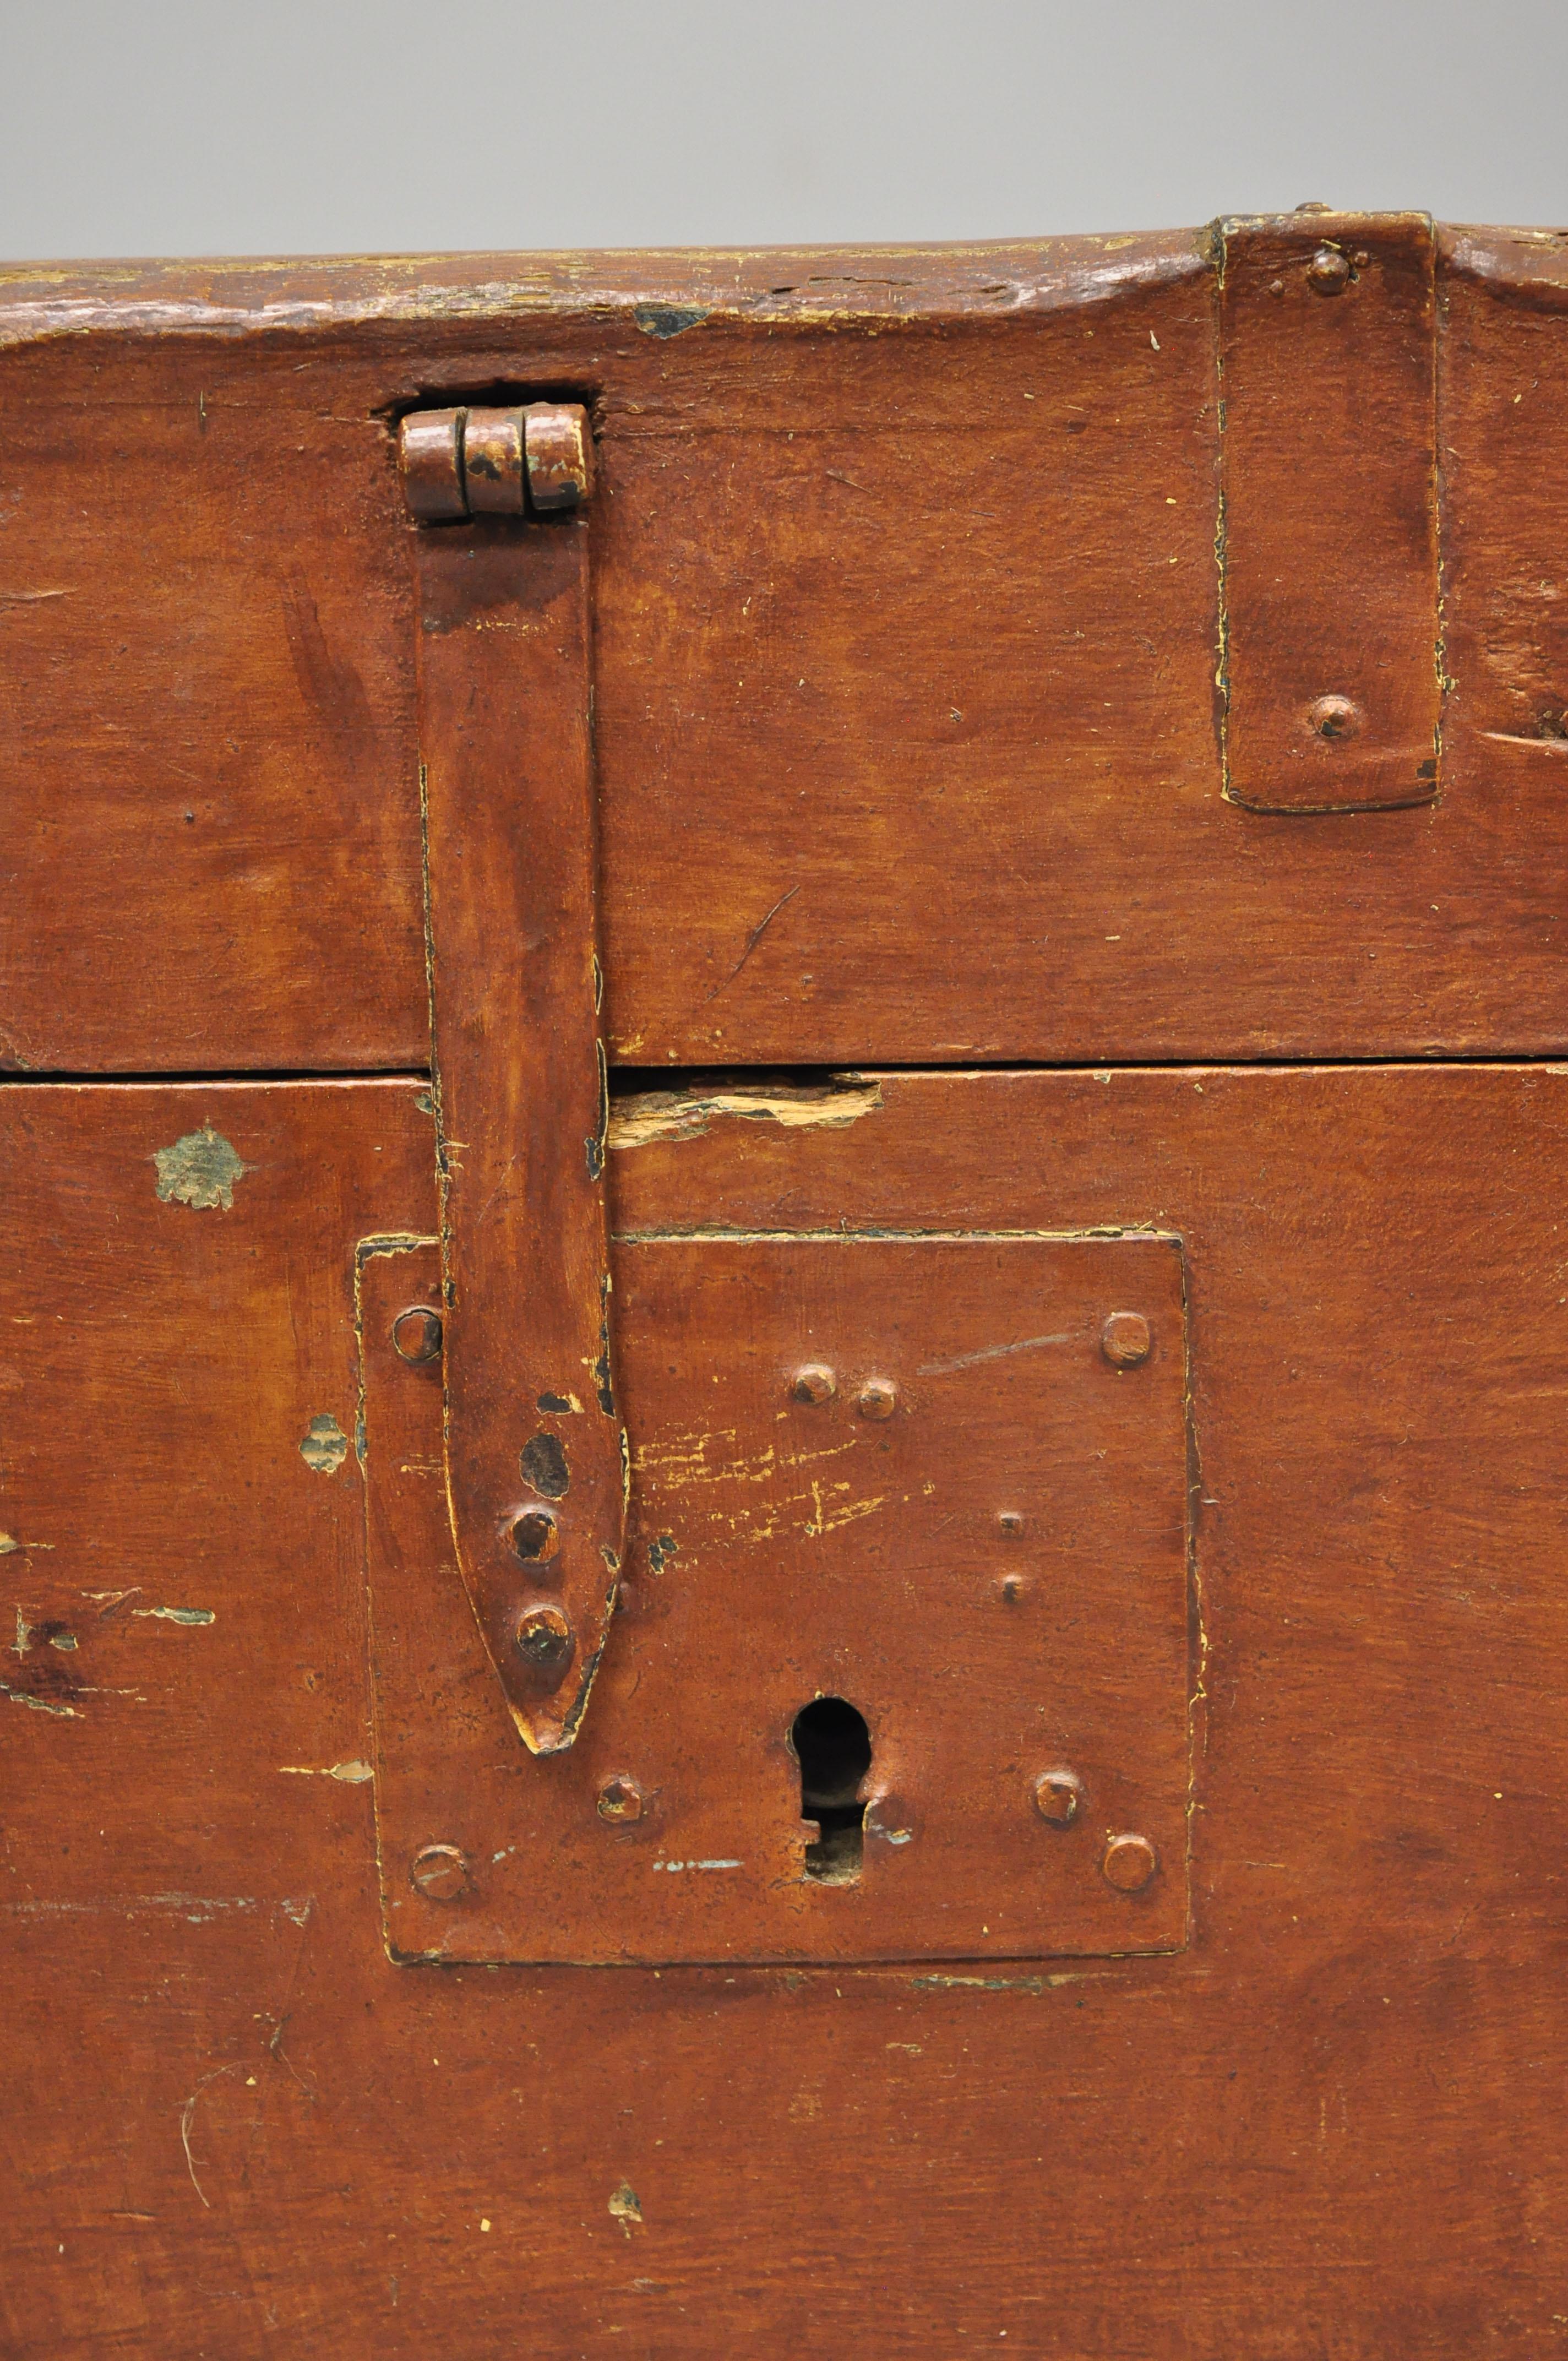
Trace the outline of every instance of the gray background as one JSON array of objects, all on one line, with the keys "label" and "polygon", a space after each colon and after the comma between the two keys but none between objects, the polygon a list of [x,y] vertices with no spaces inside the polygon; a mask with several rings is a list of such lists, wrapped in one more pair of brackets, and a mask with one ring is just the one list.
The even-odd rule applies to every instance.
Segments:
[{"label": "gray background", "polygon": [[1285,209],[1310,198],[1353,208],[1416,205],[1450,219],[1552,225],[1568,215],[1568,1],[1324,1],[1310,6],[1162,0],[314,0],[0,1],[0,256],[10,258],[974,238],[1195,225],[1220,212]]}]

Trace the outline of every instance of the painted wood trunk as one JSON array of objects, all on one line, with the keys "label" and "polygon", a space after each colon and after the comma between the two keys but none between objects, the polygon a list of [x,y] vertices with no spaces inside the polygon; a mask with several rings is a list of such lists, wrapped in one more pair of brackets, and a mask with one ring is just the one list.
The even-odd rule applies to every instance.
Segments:
[{"label": "painted wood trunk", "polygon": [[1568,266],[1562,236],[1308,211],[1189,233],[951,249],[126,266],[0,272],[0,776],[3,780],[0,1910],[9,2105],[0,2155],[0,2349],[22,2361],[422,2357],[1025,2355],[1058,2361],[1316,2361],[1552,2354],[1568,2331],[1568,2113],[1560,2056],[1568,1892],[1568,1238],[1560,1182],[1568,1148]]}]

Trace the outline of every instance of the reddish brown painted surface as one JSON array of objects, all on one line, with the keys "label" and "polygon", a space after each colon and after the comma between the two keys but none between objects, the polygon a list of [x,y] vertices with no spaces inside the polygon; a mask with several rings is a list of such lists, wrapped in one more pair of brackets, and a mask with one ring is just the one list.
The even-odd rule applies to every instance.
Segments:
[{"label": "reddish brown painted surface", "polygon": [[1310,210],[1280,220],[1221,225],[1222,569],[1223,744],[1227,794],[1255,810],[1308,812],[1385,808],[1430,802],[1438,795],[1442,668],[1437,500],[1436,313],[1433,225],[1423,215],[1365,216]]},{"label": "reddish brown painted surface", "polygon": [[[1568,1153],[1568,1079],[1549,1068],[886,1077],[880,1108],[837,1130],[739,1119],[614,1158],[619,1228],[1171,1224],[1189,1254],[1201,1613],[1191,1945],[1170,1959],[828,1971],[394,1968],[382,1953],[370,1791],[350,1768],[371,1756],[357,1459],[317,1474],[298,1446],[317,1414],[355,1426],[354,1244],[431,1224],[430,1124],[404,1085],[9,1091],[6,1235],[27,1284],[6,1326],[8,1530],[35,1546],[3,1562],[32,1640],[4,1677],[73,1718],[0,1699],[8,1756],[5,1900],[10,2083],[0,2303],[7,2349],[27,2356],[334,2353],[488,2356],[521,2326],[553,2351],[715,2355],[848,2337],[891,2355],[998,2339],[1043,2354],[1307,2356],[1549,2350],[1563,2279],[1563,2103],[1551,2061],[1560,2008],[1565,1746],[1552,1667],[1563,1650],[1563,1238],[1551,1176]],[[228,1211],[159,1202],[154,1154],[210,1121],[247,1165]],[[202,1628],[100,1609],[119,1590],[214,1617]],[[548,1770],[511,1741],[516,1782]]]},{"label": "reddish brown painted surface", "polygon": [[[361,1277],[378,1753],[378,1805],[389,1943],[404,1957],[515,1961],[995,1960],[1178,1949],[1186,1939],[1190,1789],[1187,1365],[1179,1241],[972,1235],[948,1240],[835,1235],[823,1239],[648,1239],[618,1254],[617,1290],[635,1509],[625,1583],[586,1725],[569,1755],[520,1779],[506,1718],[455,1574],[442,1486],[439,1389],[399,1362],[389,1337],[396,1305],[430,1280],[431,1248],[367,1258]],[[869,1812],[861,1870],[845,1884],[806,1874],[802,1771],[789,1736],[796,1716],[821,1695],[848,1700],[870,1726],[872,1762],[855,1792]],[[1063,1759],[1076,1766],[1084,1805],[1070,1842],[1042,1841],[1034,1781]],[[1125,1295],[1143,1302],[1155,1339],[1136,1368],[1113,1367],[1099,1346],[1103,1307]],[[1101,1870],[1107,1839],[1128,1828],[1147,1836],[1161,1863],[1131,1906]],[[431,1901],[409,1868],[432,1840],[455,1843],[468,1865],[462,1894]],[[611,1837],[594,1801],[604,1784],[630,1773],[645,1801],[632,1830]],[[789,1373],[804,1351],[826,1346],[841,1378],[829,1400],[794,1400]],[[894,1415],[866,1412],[867,1368],[898,1373]]]},{"label": "reddish brown painted surface", "polygon": [[1568,861],[1568,810],[1540,720],[1568,707],[1553,574],[1564,500],[1552,435],[1568,367],[1568,277],[1549,237],[1442,232],[1437,258],[1446,707],[1440,800],[1398,817],[1267,817],[1224,800],[1214,709],[1218,620],[1215,273],[1196,236],[948,255],[582,262],[168,268],[0,287],[6,504],[0,528],[0,750],[11,812],[0,1025],[33,1070],[208,1071],[422,1067],[427,1027],[421,944],[411,588],[389,412],[477,389],[576,386],[597,397],[596,680],[611,1057],[631,1062],[820,1061],[1552,1052],[1568,1037],[1568,980],[1556,878]]},{"label": "reddish brown painted surface", "polygon": [[[6,784],[0,1664],[7,2134],[0,2144],[0,2345],[21,2361],[1009,2351],[1047,2361],[1385,2361],[1556,2350],[1563,2329],[1568,277],[1549,234],[1439,232],[1433,278],[1445,687],[1438,794],[1415,808],[1312,815],[1248,811],[1223,793],[1216,716],[1219,292],[1210,244],[1191,236],[942,254],[103,269],[0,289],[0,760]],[[412,404],[579,396],[595,405],[592,652],[607,1013],[611,1258],[641,1463],[629,1611],[612,1620],[590,1752],[532,1756],[509,1724],[431,1507],[440,1488],[442,1362],[399,1357],[398,1315],[436,1300],[439,1215],[420,892],[419,610],[397,419]],[[783,1964],[682,1964],[696,1890],[638,1912],[636,1880],[589,1869],[657,1848],[680,1784],[773,1831],[752,1913],[837,1931]],[[759,1444],[743,1520],[762,1540],[743,1581],[725,1486],[674,1482],[660,1450],[814,1421],[907,1476],[814,1592],[787,1520],[799,1473]],[[753,1741],[846,1664],[870,1700],[860,1883],[806,1894],[777,1747],[764,1781]],[[1014,1345],[1032,1290],[999,1270],[967,1294],[957,1257],[1017,1233],[1097,1272],[1064,1331],[1077,1398],[1041,1393],[1010,1421],[971,1374],[955,1441],[932,1417],[930,1364]],[[945,1938],[1009,1862],[948,1740],[1050,1708],[1019,1751],[1016,1837],[1073,1903],[1042,1911],[1025,1870],[970,1948]],[[927,1866],[933,1934],[861,1941],[887,1860]],[[490,1917],[507,1960],[389,1957],[383,1901],[422,1930]],[[1106,1273],[1180,1240],[1185,1398],[1176,1399],[1172,1303]],[[776,1274],[797,1251],[847,1277],[789,1326]],[[1397,535],[1368,540],[1369,594],[1384,614],[1413,590]],[[520,1966],[515,1938],[548,1915],[554,1951],[643,1964]],[[509,938],[470,946],[469,982],[516,997]],[[543,728],[537,697],[490,745],[517,776]],[[459,698],[515,696],[528,668],[477,657]],[[515,1005],[519,1112],[542,1102]],[[886,1257],[931,1252],[940,1276],[906,1287]]]}]

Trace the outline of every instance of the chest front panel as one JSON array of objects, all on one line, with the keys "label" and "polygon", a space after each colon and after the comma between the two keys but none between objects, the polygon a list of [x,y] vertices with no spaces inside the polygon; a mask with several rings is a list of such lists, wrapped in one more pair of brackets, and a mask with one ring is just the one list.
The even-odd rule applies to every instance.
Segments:
[{"label": "chest front panel", "polygon": [[1310,213],[1186,236],[889,257],[466,261],[12,280],[0,302],[0,754],[10,817],[0,1383],[5,1926],[13,2094],[0,2342],[22,2356],[668,2354],[1010,2351],[1111,2360],[1536,2352],[1558,2332],[1568,2129],[1552,2059],[1563,1932],[1563,1148],[1562,470],[1568,301],[1551,239]]}]

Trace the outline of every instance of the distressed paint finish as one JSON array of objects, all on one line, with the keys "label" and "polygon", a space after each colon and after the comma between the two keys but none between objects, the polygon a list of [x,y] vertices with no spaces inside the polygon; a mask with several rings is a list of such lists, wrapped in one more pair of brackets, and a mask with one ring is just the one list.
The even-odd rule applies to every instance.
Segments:
[{"label": "distressed paint finish", "polygon": [[[1552,1054],[1568,1038],[1561,894],[1568,827],[1550,719],[1568,706],[1556,620],[1554,406],[1568,361],[1562,254],[1546,235],[1438,231],[1446,703],[1440,801],[1382,818],[1251,813],[1223,797],[1217,727],[1217,296],[1212,256],[1196,235],[920,254],[140,267],[0,279],[0,374],[16,516],[0,527],[0,730],[14,870],[0,973],[3,1053],[38,1071],[422,1069],[429,1036],[421,918],[413,601],[391,414],[487,388],[546,383],[595,395],[598,448],[594,597],[608,1037],[612,1061],[653,1065],[1404,1054]],[[644,306],[701,313],[674,335],[638,324]],[[125,991],[126,942],[156,942],[133,999]],[[1356,595],[1342,607],[1346,660],[1360,645]],[[104,410],[101,435],[75,431],[84,404]]]},{"label": "distressed paint finish", "polygon": [[[535,1752],[570,1747],[585,1712],[620,1579],[626,1510],[626,1443],[615,1400],[605,1185],[609,1107],[599,1005],[587,520],[429,528],[415,533],[422,769],[427,819],[431,997],[442,1191],[446,1486],[461,1576],[518,1730]],[[521,1642],[525,1619],[541,1609],[567,1618],[573,1642],[565,1660],[534,1674]],[[543,1438],[564,1460],[568,1480],[545,1491],[531,1479]]]},{"label": "distressed paint finish", "polygon": [[[414,1084],[7,1090],[4,1237],[27,1282],[5,1305],[5,1464],[6,1599],[78,1633],[75,1655],[36,1646],[0,1677],[76,1707],[72,1720],[0,1701],[7,1826],[0,1902],[9,2033],[0,2342],[23,2361],[272,2356],[280,2348],[488,2361],[519,2329],[549,2352],[710,2356],[854,2343],[879,2356],[1000,2345],[1120,2361],[1387,2361],[1390,2354],[1550,2350],[1567,2257],[1560,2203],[1568,2137],[1556,2076],[1568,1745],[1552,1668],[1564,1653],[1562,1234],[1547,1175],[1568,1159],[1568,1075],[1536,1066],[1401,1068],[883,1077],[877,1112],[837,1129],[724,1119],[616,1157],[617,1230],[1171,1225],[1188,1241],[1198,1579],[1206,1639],[1194,1772],[1192,1943],[1167,1959],[796,1970],[403,1968],[382,1951],[371,1784],[322,1773],[370,1757],[358,1462],[323,1483],[296,1450],[317,1406],[354,1401],[356,1241],[431,1235],[430,1127]],[[143,1158],[210,1115],[255,1170],[224,1220],[158,1203]],[[208,1607],[210,1628],[98,1616],[82,1596],[140,1584],[142,1603]],[[513,1751],[516,1781],[572,1769]],[[665,1377],[674,1405],[709,1372]]]},{"label": "distressed paint finish", "polygon": [[[488,2360],[521,2342],[588,2359],[1006,2345],[1071,2361],[1384,2361],[1549,2352],[1562,2339],[1568,2123],[1560,2048],[1568,1742],[1562,1478],[1568,1333],[1556,1179],[1568,1157],[1568,270],[1558,233],[1437,231],[1432,251],[1443,575],[1442,791],[1386,811],[1258,812],[1226,796],[1213,692],[1220,665],[1220,302],[1212,240],[1188,236],[876,254],[116,267],[0,274],[0,748],[8,793],[0,1054],[51,1080],[0,1090],[0,1953],[7,2001],[0,2345],[20,2361]],[[932,1936],[924,1957],[681,1965],[651,1956],[740,1857],[710,1842],[751,1759],[743,1708],[797,1669],[816,1687],[827,1603],[763,1444],[746,1485],[669,1481],[634,1558],[581,1748],[532,1756],[501,1717],[440,1515],[440,1365],[397,1359],[391,1321],[434,1299],[438,1228],[418,797],[422,631],[395,454],[411,404],[521,400],[529,388],[592,402],[598,453],[591,591],[553,644],[593,652],[611,1107],[560,1127],[603,1142],[636,1434],[654,1458],[684,1433],[715,1433],[767,1323],[698,1316],[724,1258],[1026,1231],[1130,1252],[1129,1232],[1180,1238],[1189,1345],[1188,1907],[1180,1946],[1034,1956]],[[780,1910],[853,1910],[884,1857],[917,1862],[935,1834],[970,1894],[986,1839],[919,1732],[949,1726],[951,1630],[991,1577],[960,1519],[879,1558],[874,1513],[835,1534],[841,1639],[867,1662],[880,1622],[926,1682],[894,1763],[892,1704],[872,1733],[861,1884],[807,1898],[791,1852]],[[926,1389],[1018,1384],[1050,1322],[847,1281],[817,1314],[773,1422],[837,1420],[855,1455],[915,1463]],[[565,1866],[652,1849],[648,1964],[394,1961],[382,1903],[498,1952],[508,1908],[558,1891]],[[1075,1520],[996,1500],[998,1613],[1039,1634],[1017,1652],[1019,1693],[1063,1666],[1072,1710],[1133,1690],[1101,1587],[1026,1563],[1033,1533],[1073,1566]],[[1159,1913],[1132,1814],[1100,1810],[1102,1767],[1020,1754],[1016,1788],[1036,1847],[1083,1841],[1103,1909]],[[547,634],[472,631],[443,694],[491,701],[523,784],[550,730],[584,698],[519,710]],[[1429,539],[1385,497],[1415,422],[1380,450],[1369,497],[1367,613],[1426,611]],[[585,1378],[556,1372],[509,1445],[521,1500],[577,1500]],[[1122,1390],[1169,1374],[1131,1295],[1106,1307],[1094,1381]],[[707,1616],[720,1493],[735,1495],[757,1574]],[[1362,653],[1354,599],[1310,600],[1314,648]],[[505,996],[523,929],[510,922],[467,970]],[[679,1828],[639,1713],[704,1806]],[[1019,1457],[1043,1481],[1057,1411],[1024,1422]],[[471,891],[521,893],[513,830]],[[895,1317],[932,1332],[913,1371],[885,1347]]]}]

